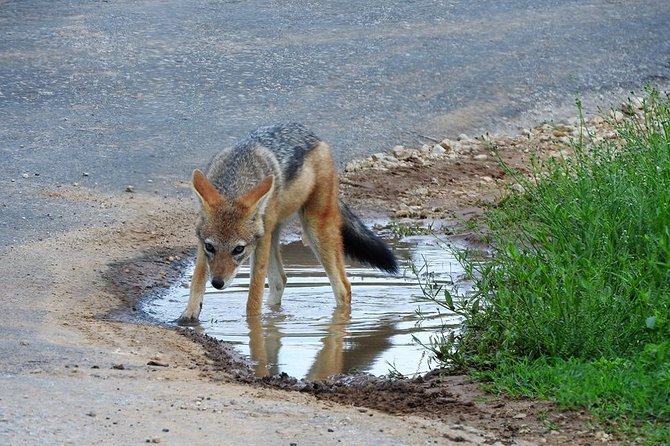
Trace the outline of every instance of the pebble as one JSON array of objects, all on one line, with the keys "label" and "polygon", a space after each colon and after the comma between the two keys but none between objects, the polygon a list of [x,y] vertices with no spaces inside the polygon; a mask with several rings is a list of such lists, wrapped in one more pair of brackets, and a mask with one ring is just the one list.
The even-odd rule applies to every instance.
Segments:
[{"label": "pebble", "polygon": [[524,187],[520,184],[519,183],[515,183],[510,187],[517,192],[522,193],[526,192],[525,191]]},{"label": "pebble", "polygon": [[611,110],[610,113],[610,117],[612,118],[616,121],[621,121],[624,119],[624,115],[621,111],[615,110]]},{"label": "pebble", "polygon": [[[584,123],[581,117],[574,116],[566,119],[560,123],[549,122],[530,128],[522,128],[519,135],[492,137],[488,134],[473,139],[463,132],[453,139],[445,138],[439,142],[412,147],[396,144],[386,153],[378,152],[365,159],[352,161],[346,164],[345,172],[357,172],[369,170],[382,171],[393,171],[399,167],[409,166],[415,168],[435,165],[436,160],[451,160],[456,168],[463,165],[462,161],[468,159],[482,162],[496,158],[495,153],[489,152],[492,143],[506,150],[513,150],[531,155],[537,154],[544,157],[566,158],[573,155],[570,146],[576,137],[588,144],[597,143],[607,139],[613,139],[619,137],[612,129],[612,122],[626,119],[640,119],[639,111],[634,112],[632,116],[627,118],[621,111],[612,110],[602,115],[591,115]],[[414,206],[414,204],[426,202],[428,193],[438,201],[446,190],[438,186],[419,188],[400,197],[399,203],[393,211],[395,218],[422,218],[435,217],[438,211],[442,219],[449,210],[434,207]],[[508,184],[511,189],[520,193],[525,193],[523,186],[504,179],[500,182],[485,172],[476,177],[478,186],[490,188],[494,184]],[[476,192],[468,193],[466,186],[453,190],[453,196],[467,200],[478,197]],[[628,110],[641,107],[644,99],[638,98],[627,103]],[[343,184],[348,178],[344,175]]]},{"label": "pebble", "polygon": [[440,143],[440,145],[444,148],[448,150],[452,150],[457,146],[457,142],[455,141],[453,141],[447,138],[444,138]]},{"label": "pebble", "polygon": [[431,153],[439,155],[446,153],[446,149],[441,145],[440,144],[436,144],[432,147],[431,152]]},{"label": "pebble", "polygon": [[412,157],[415,151],[407,149],[402,146],[396,146],[392,151],[396,159],[401,160],[401,161],[406,160]]},{"label": "pebble", "polygon": [[125,192],[132,193],[134,192],[134,186],[130,185],[128,185],[125,190]]}]

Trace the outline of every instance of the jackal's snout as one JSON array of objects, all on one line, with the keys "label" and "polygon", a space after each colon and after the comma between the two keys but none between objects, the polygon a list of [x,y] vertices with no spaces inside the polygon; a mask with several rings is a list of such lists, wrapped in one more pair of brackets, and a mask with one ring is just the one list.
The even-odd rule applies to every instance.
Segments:
[{"label": "jackal's snout", "polygon": [[220,278],[212,278],[211,281],[212,286],[217,289],[219,290],[223,289],[225,285],[225,281]]}]

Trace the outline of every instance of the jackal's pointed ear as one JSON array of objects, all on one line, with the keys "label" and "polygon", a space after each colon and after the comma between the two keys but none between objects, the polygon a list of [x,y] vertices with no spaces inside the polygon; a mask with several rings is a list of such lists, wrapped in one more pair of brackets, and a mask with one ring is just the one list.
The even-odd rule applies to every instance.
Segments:
[{"label": "jackal's pointed ear", "polygon": [[241,196],[236,200],[239,205],[246,209],[246,215],[250,217],[257,215],[263,215],[268,202],[274,188],[274,176],[268,176],[250,190]]},{"label": "jackal's pointed ear", "polygon": [[210,182],[203,172],[198,169],[194,169],[192,177],[192,186],[198,197],[201,201],[205,210],[209,211],[213,207],[223,201],[223,198],[216,189],[214,185]]}]

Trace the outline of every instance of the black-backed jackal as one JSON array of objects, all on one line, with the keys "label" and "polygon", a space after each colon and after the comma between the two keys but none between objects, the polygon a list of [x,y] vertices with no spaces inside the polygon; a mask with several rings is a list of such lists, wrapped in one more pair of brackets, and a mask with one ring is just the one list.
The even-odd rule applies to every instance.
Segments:
[{"label": "black-backed jackal", "polygon": [[257,129],[232,148],[224,150],[212,160],[207,175],[199,170],[193,172],[192,185],[202,205],[196,228],[198,240],[197,257],[187,306],[178,320],[179,325],[196,325],[201,310],[206,281],[210,277],[213,288],[223,289],[231,283],[241,264],[251,257],[251,278],[247,304],[247,315],[260,314],[266,277],[269,283],[268,305],[280,304],[286,281],[280,251],[281,223],[294,213],[299,213],[303,229],[303,237],[309,244],[325,269],[339,306],[350,306],[351,287],[345,273],[344,255],[390,273],[398,272],[396,259],[387,245],[367,228],[338,197],[338,178],[328,145],[301,125],[289,123]]}]

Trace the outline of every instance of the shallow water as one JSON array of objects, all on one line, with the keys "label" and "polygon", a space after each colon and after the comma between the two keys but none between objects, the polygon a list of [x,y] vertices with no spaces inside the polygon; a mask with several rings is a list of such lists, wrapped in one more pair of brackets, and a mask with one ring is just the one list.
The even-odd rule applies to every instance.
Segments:
[{"label": "shallow water", "polygon": [[[460,321],[458,317],[425,300],[411,267],[412,262],[424,272],[429,271],[434,281],[449,288],[455,287],[461,295],[469,290],[470,283],[463,279],[464,271],[442,242],[431,236],[406,238],[393,244],[394,251],[401,263],[402,274],[398,277],[392,277],[372,269],[348,265],[347,270],[352,286],[352,302],[350,316],[338,309],[325,273],[309,249],[296,242],[283,245],[282,250],[288,281],[281,306],[277,308],[264,307],[261,316],[247,319],[245,315],[249,273],[248,267],[242,268],[233,285],[223,291],[207,287],[200,319],[204,333],[233,344],[239,352],[250,357],[259,376],[272,375],[283,372],[298,378],[323,379],[338,373],[367,372],[378,376],[396,372],[408,376],[428,371],[430,354],[420,343],[426,344],[444,327],[457,328]],[[143,310],[158,321],[171,323],[180,315],[188,300],[191,266],[182,281],[171,288],[165,296],[146,303]]]}]

